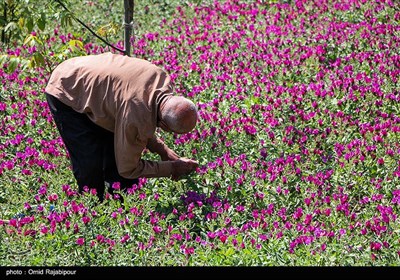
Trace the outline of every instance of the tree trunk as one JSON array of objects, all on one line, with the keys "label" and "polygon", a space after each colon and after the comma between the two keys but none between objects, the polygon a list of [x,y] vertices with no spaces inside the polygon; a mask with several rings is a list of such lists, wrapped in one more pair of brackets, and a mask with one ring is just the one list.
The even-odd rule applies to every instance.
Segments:
[{"label": "tree trunk", "polygon": [[125,55],[130,56],[131,54],[131,44],[130,42],[131,34],[133,27],[133,16],[134,4],[134,0],[124,0],[124,5],[125,13],[124,24],[125,30],[124,39]]}]

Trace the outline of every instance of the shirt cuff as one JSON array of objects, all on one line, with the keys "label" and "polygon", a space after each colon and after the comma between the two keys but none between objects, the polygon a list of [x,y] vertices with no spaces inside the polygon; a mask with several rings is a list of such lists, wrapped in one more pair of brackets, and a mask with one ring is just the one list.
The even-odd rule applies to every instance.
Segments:
[{"label": "shirt cuff", "polygon": [[158,175],[161,177],[170,177],[172,174],[172,162],[170,161],[159,161],[158,164]]}]

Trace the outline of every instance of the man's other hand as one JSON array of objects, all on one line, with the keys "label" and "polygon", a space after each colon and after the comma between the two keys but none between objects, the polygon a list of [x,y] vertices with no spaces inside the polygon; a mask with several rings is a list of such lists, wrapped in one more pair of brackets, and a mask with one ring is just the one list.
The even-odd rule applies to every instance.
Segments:
[{"label": "man's other hand", "polygon": [[173,161],[172,168],[172,174],[171,178],[175,181],[179,180],[181,176],[187,175],[196,170],[198,166],[198,162],[194,160],[186,158],[180,158],[180,159]]}]

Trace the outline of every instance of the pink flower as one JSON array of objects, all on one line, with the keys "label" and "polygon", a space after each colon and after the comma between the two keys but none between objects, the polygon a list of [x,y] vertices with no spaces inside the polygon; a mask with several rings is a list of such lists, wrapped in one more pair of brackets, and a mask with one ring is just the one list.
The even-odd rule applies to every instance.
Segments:
[{"label": "pink flower", "polygon": [[371,242],[370,246],[371,250],[378,251],[382,248],[382,244],[378,242]]},{"label": "pink flower", "polygon": [[130,239],[130,238],[129,234],[125,234],[121,239],[120,242],[123,243],[124,243]]},{"label": "pink flower", "polygon": [[58,199],[58,195],[54,193],[52,195],[51,193],[48,197],[48,200],[52,202],[57,200]]},{"label": "pink flower", "polygon": [[154,226],[153,229],[153,231],[157,234],[162,232],[162,228],[159,226]]},{"label": "pink flower", "polygon": [[245,210],[244,206],[240,205],[236,206],[236,211],[241,212],[243,212]]},{"label": "pink flower", "polygon": [[89,223],[91,219],[87,216],[83,216],[85,217],[82,217],[82,222],[85,224]]},{"label": "pink flower", "polygon": [[120,182],[115,182],[112,184],[112,188],[116,190],[119,190],[120,188]]},{"label": "pink flower", "polygon": [[99,234],[99,235],[96,236],[96,240],[100,243],[104,243],[105,241],[105,237],[104,236]]},{"label": "pink flower", "polygon": [[29,236],[27,235],[34,236],[35,236],[37,232],[36,230],[29,229],[24,232],[24,236]]},{"label": "pink flower", "polygon": [[81,237],[76,240],[76,244],[80,246],[84,245],[85,241],[85,239]]},{"label": "pink flower", "polygon": [[225,243],[227,239],[227,236],[226,235],[223,235],[219,236],[220,241],[223,243]]},{"label": "pink flower", "polygon": [[48,232],[48,228],[46,226],[42,226],[41,230],[39,231],[43,234],[46,234]]},{"label": "pink flower", "polygon": [[12,219],[9,221],[9,225],[15,227],[17,227],[17,220],[16,219]]}]

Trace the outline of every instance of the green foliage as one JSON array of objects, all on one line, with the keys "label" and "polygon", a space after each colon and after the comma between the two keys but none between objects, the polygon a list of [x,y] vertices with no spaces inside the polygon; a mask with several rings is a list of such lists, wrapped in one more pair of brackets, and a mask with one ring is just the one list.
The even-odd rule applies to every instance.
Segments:
[{"label": "green foliage", "polygon": [[[53,30],[60,28],[66,31],[73,27],[73,18],[72,14],[62,8],[57,1],[19,0],[7,0],[0,5],[0,10],[5,11],[1,17],[1,22],[0,31],[2,35],[1,41],[1,45],[4,49],[14,45],[21,45],[27,48],[35,49],[37,51],[29,58],[25,58],[12,55],[2,55],[0,62],[1,67],[6,63],[8,72],[13,72],[16,68],[20,64],[23,70],[33,70],[39,67],[46,67],[47,71],[51,72],[55,64],[57,64],[68,57],[84,54],[83,44],[81,40],[76,38],[62,44],[55,49],[48,50],[48,40],[53,34]],[[67,5],[70,4],[67,0],[63,2]]]},{"label": "green foliage", "polygon": [[[25,70],[34,69],[38,67],[45,67],[49,73],[59,63],[69,57],[85,55],[84,44],[96,41],[100,42],[99,38],[94,38],[88,28],[110,44],[115,44],[123,40],[124,24],[123,20],[124,10],[123,1],[111,0],[94,1],[64,0],[43,1],[39,0],[7,0],[0,4],[0,19],[1,47],[5,49],[15,45],[21,45],[21,41],[25,47],[37,47],[38,51],[29,59],[21,58],[13,55],[2,55],[0,62],[1,67],[7,62],[7,72],[13,72],[19,64]],[[141,36],[144,29],[146,33],[152,30],[148,28],[153,26],[157,29],[160,22],[159,13],[169,18],[173,13],[180,2],[158,1],[142,2],[135,3],[132,40],[137,36]],[[47,42],[52,35],[54,30],[65,34],[69,32],[73,34],[73,40],[64,41],[59,45],[55,45],[52,49],[48,49]],[[86,14],[92,17],[82,17]],[[79,20],[87,26],[82,26]]]},{"label": "green foliage", "polygon": [[2,25],[1,25],[0,30],[2,34],[2,44],[9,46],[12,44],[22,40],[30,33],[34,31],[45,31],[50,24],[54,28],[53,20],[59,20],[62,27],[70,26],[72,22],[71,16],[67,11],[62,11],[54,13],[54,9],[59,9],[59,5],[53,4],[57,1],[20,0],[5,0],[0,6],[0,10],[2,11],[1,20]]}]

